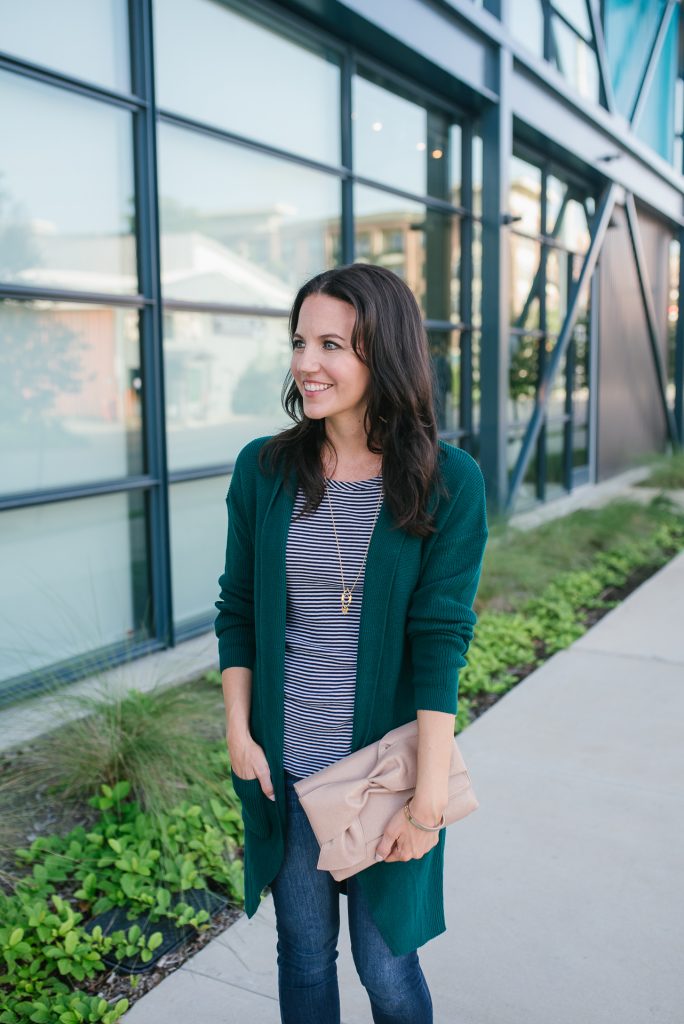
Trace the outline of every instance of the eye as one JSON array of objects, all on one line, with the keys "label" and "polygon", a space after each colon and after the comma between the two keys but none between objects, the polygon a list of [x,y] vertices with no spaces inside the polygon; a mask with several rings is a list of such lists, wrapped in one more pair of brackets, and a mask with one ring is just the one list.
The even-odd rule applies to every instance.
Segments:
[{"label": "eye", "polygon": [[291,345],[293,349],[296,349],[299,344],[301,343],[301,339],[294,339],[291,341]]}]

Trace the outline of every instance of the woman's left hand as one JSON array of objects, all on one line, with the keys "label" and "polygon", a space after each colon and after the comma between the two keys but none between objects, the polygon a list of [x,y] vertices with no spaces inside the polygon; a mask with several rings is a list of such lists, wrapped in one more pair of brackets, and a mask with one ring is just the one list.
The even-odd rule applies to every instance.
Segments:
[{"label": "woman's left hand", "polygon": [[412,859],[419,859],[439,842],[439,831],[425,831],[412,824],[407,818],[402,806],[389,821],[376,850],[376,859],[382,859],[386,862],[405,861]]}]

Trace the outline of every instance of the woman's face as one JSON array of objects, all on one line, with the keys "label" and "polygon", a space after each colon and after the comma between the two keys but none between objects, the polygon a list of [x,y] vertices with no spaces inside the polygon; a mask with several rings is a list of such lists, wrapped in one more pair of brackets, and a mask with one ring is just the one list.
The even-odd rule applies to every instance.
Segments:
[{"label": "woman's face", "polygon": [[[303,397],[304,413],[311,419],[328,418],[351,413],[355,419],[363,419],[370,380],[370,372],[351,347],[351,337],[356,315],[353,306],[336,298],[322,294],[314,294],[307,297],[302,304],[293,340],[291,372]],[[307,381],[315,386],[307,389]]]}]

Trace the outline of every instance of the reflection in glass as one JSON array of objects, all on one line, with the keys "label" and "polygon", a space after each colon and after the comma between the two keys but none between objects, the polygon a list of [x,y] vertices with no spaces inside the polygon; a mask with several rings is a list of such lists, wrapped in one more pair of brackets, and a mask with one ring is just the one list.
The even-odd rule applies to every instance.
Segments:
[{"label": "reflection in glass", "polygon": [[539,329],[539,305],[540,283],[539,269],[541,253],[541,246],[539,242],[511,233],[510,237],[511,269],[511,325],[528,329]]},{"label": "reflection in glass", "polygon": [[550,500],[566,492],[564,484],[564,424],[557,422],[547,423],[544,430],[545,438],[546,471],[545,478],[545,500]]},{"label": "reflection in glass", "polygon": [[0,595],[0,679],[7,680],[75,657],[84,658],[113,643],[141,641],[150,635],[151,609],[146,531],[146,502],[144,493],[136,491],[3,511],[0,535],[0,563],[3,567],[3,584]]},{"label": "reflection in glass", "polygon": [[473,213],[477,216],[482,216],[482,198],[483,176],[483,142],[482,137],[478,134],[474,134],[472,138],[472,186],[473,190],[472,203],[472,207]]},{"label": "reflection in glass", "polygon": [[587,8],[586,0],[554,0],[554,5],[557,10],[564,15],[567,19],[575,28],[580,33],[588,40],[592,40],[592,35]]},{"label": "reflection in glass", "polygon": [[546,197],[547,201],[546,216],[546,226],[545,230],[548,235],[555,235],[555,230],[563,206],[563,202],[568,191],[568,185],[553,175],[548,174],[546,178]]},{"label": "reflection in glass", "polygon": [[461,427],[460,414],[461,362],[460,343],[460,331],[447,331],[429,330],[428,337],[435,381],[435,405],[438,431],[448,432],[457,430]]},{"label": "reflection in glass", "polygon": [[541,342],[538,338],[515,334],[510,336],[509,359],[509,396],[508,419],[509,426],[525,426],[533,413],[539,373],[539,347]]},{"label": "reflection in glass", "polygon": [[4,147],[0,156],[0,280],[5,283],[103,292],[136,294],[138,290],[134,230],[134,200],[131,114],[106,105],[0,70],[0,116],[6,137],[14,142]]},{"label": "reflection in glass", "polygon": [[[522,481],[518,490],[515,502],[515,509],[516,513],[529,510],[539,503],[537,491],[538,465],[536,447],[530,458]],[[507,465],[510,480],[522,448],[523,434],[520,430],[509,434],[507,441]]]},{"label": "reflection in glass", "polygon": [[395,272],[410,286],[425,318],[438,320],[457,320],[459,316],[458,264],[460,259],[460,230],[458,218],[425,208],[422,204],[357,184],[354,190],[355,232],[360,241],[359,249],[364,255],[357,254],[357,261],[382,265]]},{"label": "reflection in glass", "polygon": [[47,3],[43,0],[0,0],[0,24],[2,28],[1,50],[12,55],[100,85],[121,91],[130,91],[127,4],[122,0],[63,0],[58,3]]},{"label": "reflection in glass", "polygon": [[138,315],[135,310],[82,304],[26,303],[4,300],[0,308],[0,492],[7,494],[136,475],[144,472],[141,424],[141,381]]},{"label": "reflection in glass", "polygon": [[460,125],[452,124],[449,129],[449,199],[452,204],[459,206],[463,204],[462,191],[462,133]]},{"label": "reflection in glass", "polygon": [[166,313],[164,325],[164,356],[168,466],[174,471],[232,462],[243,445],[256,436],[279,431],[292,423],[281,405],[281,389],[289,368],[291,356],[286,319],[217,315],[195,312]]},{"label": "reflection in glass", "polygon": [[154,3],[157,98],[160,107],[316,160],[333,164],[340,164],[340,71],[337,56],[322,46],[293,40],[215,0],[164,0]]},{"label": "reflection in glass", "polygon": [[583,204],[574,199],[569,199],[565,205],[562,218],[555,236],[560,243],[578,253],[584,253],[588,250],[590,242],[590,234],[585,209]]},{"label": "reflection in glass", "polygon": [[166,298],[287,309],[297,288],[309,277],[339,262],[341,188],[339,178],[240,146],[212,139],[166,124],[159,125],[162,288]]},{"label": "reflection in glass", "polygon": [[599,80],[596,54],[592,47],[574,32],[559,17],[551,17],[551,32],[553,61],[566,78],[582,96],[599,103]]},{"label": "reflection in glass", "polygon": [[226,498],[230,477],[226,475],[210,478],[176,483],[169,487],[173,608],[175,624],[189,625],[197,621],[212,619],[215,615],[214,603],[219,597],[218,578],[224,570],[227,524]]},{"label": "reflection in glass", "polygon": [[471,288],[472,322],[474,326],[481,326],[482,286],[482,231],[481,222],[473,220],[472,225],[473,236],[472,247],[472,260],[473,270]]},{"label": "reflection in glass", "polygon": [[509,28],[514,37],[541,59],[544,57],[544,27],[542,9],[542,0],[509,0]]},{"label": "reflection in glass", "polygon": [[676,238],[672,238],[669,243],[669,259],[668,266],[669,270],[668,293],[667,326],[666,391],[669,403],[673,408],[676,390],[675,381],[676,341],[677,324],[679,316],[679,285],[680,263],[680,243]]},{"label": "reflection in glass", "polygon": [[[554,420],[563,417],[565,413],[566,395],[566,372],[567,350],[561,359],[559,366],[549,390],[549,396],[546,408],[546,420]],[[543,375],[547,374],[546,367],[550,361],[552,353],[558,340],[549,338],[545,342],[545,357]]]},{"label": "reflection in glass", "polygon": [[547,329],[550,333],[555,335],[559,333],[567,313],[568,303],[568,272],[569,255],[565,250],[551,249],[547,252],[546,269],[546,321]]},{"label": "reflection in glass", "polygon": [[516,156],[512,156],[510,166],[510,182],[509,205],[510,213],[515,217],[521,218],[515,225],[516,230],[532,234],[538,234],[541,230],[541,169]]},{"label": "reflection in glass", "polygon": [[586,424],[576,425],[573,427],[572,436],[572,464],[573,468],[583,467],[588,465],[589,461],[588,440],[588,428]]},{"label": "reflection in glass", "polygon": [[427,194],[428,188],[428,159],[448,159],[439,146],[431,148],[437,156],[433,156],[428,137],[428,119],[426,109],[356,74],[352,81],[352,130],[355,173],[418,194]]}]

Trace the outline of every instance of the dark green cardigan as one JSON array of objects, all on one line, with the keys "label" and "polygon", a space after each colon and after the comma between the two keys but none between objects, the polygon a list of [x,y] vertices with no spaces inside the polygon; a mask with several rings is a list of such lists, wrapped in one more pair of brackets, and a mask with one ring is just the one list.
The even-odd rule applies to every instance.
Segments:
[{"label": "dark green cardigan", "polygon": [[[435,534],[423,539],[393,528],[386,501],[382,504],[367,555],[359,632],[352,751],[374,742],[389,730],[416,718],[418,708],[456,714],[458,679],[477,619],[473,609],[488,534],[484,482],[479,466],[468,453],[439,440],[440,462],[450,497],[439,496]],[[244,780],[232,773],[233,786],[242,803],[244,825],[245,909],[250,919],[259,907],[263,888],[276,876],[283,859],[286,812],[283,767],[283,688],[286,612],[286,545],[295,495],[294,482],[260,472],[256,457],[267,436],[254,439],[239,451],[227,496],[228,524],[225,570],[219,579],[220,592],[215,623],[221,669],[239,665],[253,669],[250,732],[265,751],[277,801],[265,797],[258,779]],[[438,843],[422,858],[371,865],[357,875],[379,929],[395,956],[411,951],[444,931],[443,880],[445,830],[441,830]]]}]

